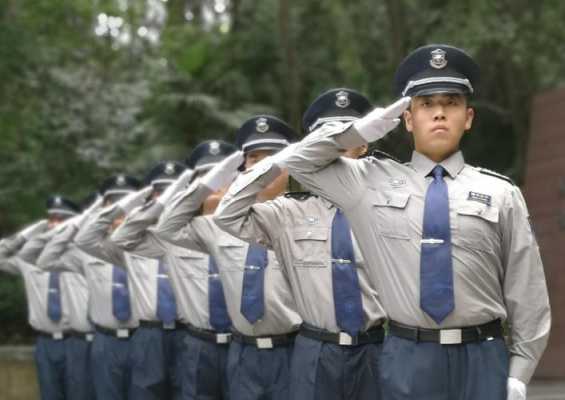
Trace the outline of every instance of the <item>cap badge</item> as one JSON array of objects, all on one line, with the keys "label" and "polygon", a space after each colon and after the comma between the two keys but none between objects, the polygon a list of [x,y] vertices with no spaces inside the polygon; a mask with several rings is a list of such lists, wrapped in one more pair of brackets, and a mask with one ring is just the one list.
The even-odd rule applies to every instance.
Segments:
[{"label": "cap badge", "polygon": [[175,165],[172,163],[167,163],[164,171],[166,175],[173,175],[175,171]]},{"label": "cap badge", "polygon": [[62,206],[62,199],[58,196],[56,197],[55,197],[54,201],[54,205],[55,207],[59,207]]},{"label": "cap badge", "polygon": [[126,180],[124,176],[123,175],[119,175],[116,180],[116,184],[119,186],[124,186],[126,184]]},{"label": "cap badge", "polygon": [[336,99],[335,104],[340,108],[345,108],[349,106],[350,104],[349,93],[345,91],[339,91],[336,95]]},{"label": "cap badge", "polygon": [[431,67],[435,68],[436,69],[442,69],[446,67],[448,63],[446,56],[447,52],[441,49],[437,49],[430,52],[431,56],[430,63]]},{"label": "cap badge", "polygon": [[267,132],[270,128],[266,118],[262,117],[256,120],[256,131],[260,133],[264,133]]},{"label": "cap badge", "polygon": [[210,154],[215,156],[219,154],[220,152],[220,143],[216,141],[214,141],[209,144],[209,152]]}]

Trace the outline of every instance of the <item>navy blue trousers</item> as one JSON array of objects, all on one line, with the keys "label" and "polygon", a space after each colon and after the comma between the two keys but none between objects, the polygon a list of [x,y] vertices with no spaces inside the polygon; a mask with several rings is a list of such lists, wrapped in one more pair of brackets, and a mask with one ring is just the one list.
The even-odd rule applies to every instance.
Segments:
[{"label": "navy blue trousers", "polygon": [[98,332],[95,337],[92,349],[93,368],[96,394],[98,399],[111,400],[159,400],[165,398],[165,355],[163,343],[163,331],[159,328],[138,328],[129,339],[121,339]]},{"label": "navy blue trousers", "polygon": [[292,345],[278,347],[271,349],[258,349],[254,346],[232,341],[229,348],[227,371],[230,400],[290,400],[289,394],[290,378],[290,366],[293,349]]},{"label": "navy blue trousers", "polygon": [[178,400],[182,399],[182,353],[184,350],[184,331],[180,330],[163,330],[163,343],[165,356],[166,376],[166,393],[165,398],[173,400]]},{"label": "navy blue trousers", "polygon": [[382,344],[372,344],[357,346],[340,346],[335,344],[318,341],[298,335],[295,341],[291,369],[291,387],[289,399],[302,400],[380,400],[380,389],[378,379],[378,364],[382,347]]},{"label": "navy blue trousers", "polygon": [[380,379],[384,400],[506,400],[506,388],[508,375],[509,357],[504,341],[500,339],[459,345],[442,345],[435,343],[415,342],[389,335],[385,340],[380,360]]},{"label": "navy blue trousers", "polygon": [[187,332],[179,331],[178,344],[178,354],[180,366],[178,371],[181,378],[183,400],[228,400],[228,395],[227,390],[226,367],[229,346],[225,344],[217,344],[194,337]]},{"label": "navy blue trousers", "polygon": [[62,340],[56,340],[41,335],[37,340],[35,350],[35,355],[39,384],[40,396],[42,400],[92,400],[94,396],[89,367],[90,359],[90,343],[83,339],[73,337]]}]

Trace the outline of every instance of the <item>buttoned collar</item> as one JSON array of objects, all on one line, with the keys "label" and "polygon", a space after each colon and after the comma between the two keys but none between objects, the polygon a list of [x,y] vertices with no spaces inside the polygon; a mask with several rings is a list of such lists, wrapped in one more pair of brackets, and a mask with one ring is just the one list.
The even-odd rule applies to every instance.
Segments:
[{"label": "buttoned collar", "polygon": [[[445,169],[451,178],[455,178],[462,170],[465,164],[463,155],[461,151],[457,151],[439,164]],[[424,176],[428,176],[436,165],[439,165],[422,154],[415,151],[412,154],[411,164],[416,170],[420,174]]]}]

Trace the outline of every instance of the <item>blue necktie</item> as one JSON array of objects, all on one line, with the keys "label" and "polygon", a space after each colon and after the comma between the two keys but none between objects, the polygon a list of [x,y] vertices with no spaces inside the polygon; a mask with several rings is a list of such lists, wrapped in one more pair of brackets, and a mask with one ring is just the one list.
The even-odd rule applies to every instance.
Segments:
[{"label": "blue necktie", "polygon": [[454,308],[453,276],[452,263],[448,189],[443,177],[445,171],[442,166],[438,165],[432,170],[433,180],[427,190],[424,209],[423,228],[421,247],[420,280],[420,306],[437,324],[441,323]]},{"label": "blue necktie", "polygon": [[268,259],[267,251],[265,247],[255,244],[250,244],[248,249],[245,266],[242,289],[241,310],[242,315],[252,324],[253,324],[262,318],[264,314],[264,278],[265,268],[267,267]]},{"label": "blue necktie", "polygon": [[49,275],[48,294],[47,315],[52,321],[57,322],[61,320],[62,315],[62,311],[60,289],[60,272],[50,272]]},{"label": "blue necktie", "polygon": [[334,217],[332,224],[332,237],[331,241],[332,261],[332,279],[334,302],[337,325],[351,336],[356,336],[363,327],[364,323],[361,293],[358,278],[351,234],[350,230],[350,226],[346,217],[339,208]]},{"label": "blue necktie", "polygon": [[127,273],[124,268],[114,265],[112,273],[112,304],[113,316],[120,321],[127,321],[131,316],[131,311],[129,295]]},{"label": "blue necktie", "polygon": [[157,279],[157,310],[156,315],[164,324],[170,324],[175,321],[177,314],[176,303],[172,287],[169,279],[168,272],[163,259],[159,258],[159,263]]},{"label": "blue necktie", "polygon": [[209,276],[209,284],[208,288],[209,304],[209,319],[211,327],[218,332],[227,332],[231,325],[231,321],[227,311],[227,308],[221,280],[220,280],[218,268],[215,259],[210,255],[208,268]]}]

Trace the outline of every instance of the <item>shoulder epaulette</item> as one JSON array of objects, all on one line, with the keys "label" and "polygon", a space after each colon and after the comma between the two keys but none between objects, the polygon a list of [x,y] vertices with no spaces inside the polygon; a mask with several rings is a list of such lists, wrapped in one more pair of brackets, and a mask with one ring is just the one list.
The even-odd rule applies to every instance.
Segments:
[{"label": "shoulder epaulette", "polygon": [[475,167],[477,171],[483,174],[495,177],[503,180],[513,185],[515,185],[515,184],[511,178],[488,169],[480,167]]},{"label": "shoulder epaulette", "polygon": [[394,161],[398,163],[402,163],[400,160],[390,154],[385,152],[381,150],[376,149],[371,152],[370,157],[372,157],[378,160],[389,159]]},{"label": "shoulder epaulette", "polygon": [[287,198],[290,198],[298,200],[303,201],[309,198],[310,197],[317,197],[317,196],[310,192],[302,191],[296,191],[294,192],[288,192],[283,195]]}]

